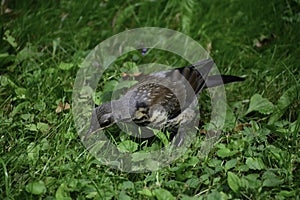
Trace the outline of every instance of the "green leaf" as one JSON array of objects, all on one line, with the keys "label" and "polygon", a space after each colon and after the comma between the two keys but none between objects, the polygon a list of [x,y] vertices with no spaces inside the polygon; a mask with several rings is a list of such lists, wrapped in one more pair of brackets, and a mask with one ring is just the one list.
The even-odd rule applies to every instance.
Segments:
[{"label": "green leaf", "polygon": [[92,97],[95,104],[98,105],[102,104],[101,95],[102,97],[102,92],[100,91],[98,92],[96,92],[92,93]]},{"label": "green leaf", "polygon": [[97,196],[98,192],[96,191],[90,191],[86,192],[87,194],[85,197],[88,199],[97,199],[95,197]]},{"label": "green leaf", "polygon": [[40,146],[38,143],[37,145],[33,142],[31,142],[27,147],[27,152],[28,160],[29,160],[35,163],[39,158]]},{"label": "green leaf", "polygon": [[31,119],[32,120],[34,115],[32,114],[27,113],[25,114],[21,114],[20,117],[24,120],[26,121]]},{"label": "green leaf", "polygon": [[262,179],[264,180],[263,182],[263,186],[268,187],[273,187],[281,185],[284,181],[284,180],[276,175],[272,172],[271,171],[267,171],[263,174]]},{"label": "green leaf", "polygon": [[218,200],[229,199],[227,196],[227,199],[225,194],[215,190],[213,191],[207,195],[207,200]]},{"label": "green leaf", "polygon": [[226,115],[224,127],[225,129],[229,128],[227,129],[232,129],[236,127],[236,115],[235,117],[234,112],[232,108],[231,107],[227,105],[226,111]]},{"label": "green leaf", "polygon": [[125,189],[123,190],[128,189],[134,189],[134,183],[131,181],[124,181],[122,184],[122,189]]},{"label": "green leaf", "polygon": [[62,183],[57,190],[55,194],[55,198],[59,200],[72,200],[72,198],[70,196],[67,186],[63,183]]},{"label": "green leaf", "polygon": [[4,35],[3,39],[9,43],[12,47],[16,48],[17,46],[17,44],[15,39],[12,35],[11,37],[11,34],[9,30],[6,30],[4,34]]},{"label": "green leaf", "polygon": [[220,164],[224,161],[222,160],[216,159],[212,159],[208,162],[208,166],[211,167],[215,168],[222,165]]},{"label": "green leaf", "polygon": [[138,192],[138,193],[145,196],[152,197],[153,196],[152,192],[148,189],[143,189],[139,191]]},{"label": "green leaf", "polygon": [[168,147],[169,145],[169,140],[166,133],[165,133],[160,130],[158,130],[152,129],[152,132],[153,130],[155,136],[163,143],[165,147]]},{"label": "green leaf", "polygon": [[118,83],[119,82],[115,80],[111,80],[111,81],[106,82],[103,89],[103,93],[112,92],[113,92],[115,88]]},{"label": "green leaf", "polygon": [[200,184],[200,180],[201,179],[197,178],[193,177],[195,178],[191,178],[186,181],[186,184],[191,188],[197,188]]},{"label": "green leaf", "polygon": [[237,159],[232,159],[228,161],[227,161],[225,165],[225,169],[228,170],[236,166],[237,162]]},{"label": "green leaf", "polygon": [[190,196],[182,194],[181,193],[180,198],[182,200],[199,200],[199,197],[195,196]]},{"label": "green leaf", "polygon": [[187,161],[185,164],[187,165],[185,166],[193,166],[193,167],[200,162],[199,158],[196,156],[191,156]]},{"label": "green leaf", "polygon": [[123,64],[123,68],[128,69],[126,70],[131,72],[129,73],[138,73],[139,71],[139,69],[136,63],[134,62],[124,62]]},{"label": "green leaf", "polygon": [[261,176],[258,174],[250,174],[248,175],[242,178],[244,178],[245,187],[247,188],[256,189],[260,187],[261,185],[261,181],[257,178]]},{"label": "green leaf", "polygon": [[25,188],[27,192],[31,193],[32,194],[39,195],[44,194],[46,193],[46,189],[45,184],[44,182],[40,180],[41,181],[32,182],[27,184]]},{"label": "green leaf", "polygon": [[99,140],[97,141],[96,141],[91,149],[89,150],[91,154],[97,154],[95,155],[99,154],[96,152],[100,152],[104,150],[102,149],[103,147],[107,142],[108,141]]},{"label": "green leaf", "polygon": [[295,197],[296,190],[289,191],[285,190],[281,190],[276,196],[277,197],[281,197],[277,199],[286,199],[288,197],[293,198],[291,197]]},{"label": "green leaf", "polygon": [[259,170],[264,169],[265,167],[265,166],[262,160],[260,159],[262,158],[250,158],[252,157],[248,158],[247,157],[246,164],[250,169]]},{"label": "green leaf", "polygon": [[177,199],[167,190],[163,189],[155,189],[153,192],[155,196],[158,200],[173,200]]},{"label": "green leaf", "polygon": [[292,103],[297,99],[299,88],[299,86],[292,86],[292,87],[285,91],[281,97],[279,99],[275,107],[274,112],[271,116],[269,120],[268,124],[272,124],[274,123],[282,117],[282,116]]},{"label": "green leaf", "polygon": [[121,191],[119,194],[119,198],[117,199],[124,200],[131,200],[131,197],[127,195],[124,191]]},{"label": "green leaf", "polygon": [[132,80],[125,80],[123,81],[122,81],[117,84],[116,83],[115,90],[117,90],[125,88],[129,88],[137,83],[138,83],[138,81]]},{"label": "green leaf", "polygon": [[19,52],[16,57],[16,59],[19,63],[25,60],[27,60],[31,58],[35,58],[39,57],[43,55],[43,53],[40,53],[42,52],[38,50],[37,46],[34,46],[30,43],[26,43],[26,46],[20,51]]},{"label": "green leaf", "polygon": [[12,116],[12,117],[19,113],[21,111],[22,113],[23,108],[28,107],[28,105],[31,103],[28,101],[24,101],[26,102],[23,102],[19,104],[15,107],[14,108],[11,114]]},{"label": "green leaf", "polygon": [[77,138],[78,135],[75,133],[71,131],[69,131],[64,134],[64,138],[69,139],[73,139]]},{"label": "green leaf", "polygon": [[41,150],[48,150],[50,147],[50,145],[47,139],[45,138],[44,137],[41,141]]},{"label": "green leaf", "polygon": [[117,146],[120,152],[125,153],[131,153],[137,150],[138,148],[138,144],[130,140],[125,140],[127,141],[124,141],[118,144],[118,146]]},{"label": "green leaf", "polygon": [[15,92],[18,98],[23,99],[25,99],[27,91],[25,88],[19,88],[21,87],[17,88],[16,87]]},{"label": "green leaf", "polygon": [[147,159],[146,162],[146,169],[153,171],[156,171],[160,169],[161,165],[162,164],[158,161],[150,159]]},{"label": "green leaf", "polygon": [[134,61],[137,61],[141,58],[137,55],[135,53],[132,57],[133,62]]},{"label": "green leaf", "polygon": [[49,127],[49,125],[45,123],[39,122],[37,124],[37,129],[43,133],[46,133],[48,131]]},{"label": "green leaf", "polygon": [[0,53],[0,59],[9,57],[10,55],[10,54],[6,52],[4,53]]},{"label": "green leaf", "polygon": [[38,110],[39,111],[44,111],[46,108],[46,103],[45,102],[40,100],[41,101],[36,102],[34,105],[34,109]]},{"label": "green leaf", "polygon": [[231,172],[228,172],[227,177],[227,181],[229,186],[234,192],[238,192],[241,185],[241,182],[238,176],[235,174]]},{"label": "green leaf", "polygon": [[139,152],[134,152],[132,155],[132,161],[135,162],[145,160],[147,158],[149,158],[150,154],[149,156],[149,152],[137,151]]},{"label": "green leaf", "polygon": [[249,167],[245,164],[243,165],[236,166],[238,167],[236,169],[241,172],[245,172],[249,171]]},{"label": "green leaf", "polygon": [[250,100],[250,104],[248,109],[246,113],[247,114],[253,111],[257,111],[262,114],[269,114],[273,112],[273,105],[268,99],[264,98],[259,94],[256,94],[252,96]]},{"label": "green leaf", "polygon": [[263,186],[268,187],[273,187],[281,185],[284,181],[282,179],[274,178],[269,178],[263,181]]},{"label": "green leaf", "polygon": [[37,132],[38,130],[36,124],[27,124],[26,126],[25,124],[26,130],[35,131]]},{"label": "green leaf", "polygon": [[74,64],[72,63],[66,63],[62,62],[59,64],[59,68],[63,70],[71,70],[69,69],[73,68]]},{"label": "green leaf", "polygon": [[225,148],[222,148],[217,151],[217,155],[222,158],[229,157],[237,153],[237,151],[235,150],[231,150],[227,148],[223,147]]},{"label": "green leaf", "polygon": [[93,95],[93,89],[91,87],[87,86],[84,86],[81,88],[80,95],[81,98],[85,98],[89,97]]},{"label": "green leaf", "polygon": [[11,79],[4,75],[0,75],[0,80],[1,86],[7,86],[7,85],[11,87],[16,88],[17,86]]}]

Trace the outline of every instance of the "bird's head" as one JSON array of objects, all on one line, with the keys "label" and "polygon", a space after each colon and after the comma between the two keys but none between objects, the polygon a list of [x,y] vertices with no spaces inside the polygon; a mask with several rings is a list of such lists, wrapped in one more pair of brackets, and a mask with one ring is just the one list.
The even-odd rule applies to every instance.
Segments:
[{"label": "bird's head", "polygon": [[89,130],[87,135],[89,135],[93,132],[97,131],[98,130],[102,130],[111,126],[116,123],[115,117],[114,116],[112,112],[112,107],[111,102],[107,102],[95,108],[92,113],[91,121]]}]

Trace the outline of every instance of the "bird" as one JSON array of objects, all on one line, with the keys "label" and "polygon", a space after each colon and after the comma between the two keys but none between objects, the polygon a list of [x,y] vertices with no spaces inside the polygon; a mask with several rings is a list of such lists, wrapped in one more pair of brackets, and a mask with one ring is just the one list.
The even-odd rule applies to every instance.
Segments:
[{"label": "bird", "polygon": [[[139,127],[151,127],[151,130],[156,129],[164,131],[171,131],[172,139],[176,134],[180,125],[187,124],[193,120],[197,114],[195,108],[197,104],[197,97],[205,88],[209,88],[229,83],[244,81],[245,79],[241,77],[229,75],[214,75],[208,76],[215,63],[212,59],[208,58],[191,65],[152,73],[138,78],[138,83],[129,88],[125,94],[118,99],[107,102],[93,109],[89,129],[86,135],[88,137],[98,130],[103,130],[120,122],[124,122]],[[144,128],[142,133],[138,134],[143,138],[148,138],[154,134],[145,133],[149,130]],[[175,143],[177,147],[182,144],[184,137],[180,136]]]}]

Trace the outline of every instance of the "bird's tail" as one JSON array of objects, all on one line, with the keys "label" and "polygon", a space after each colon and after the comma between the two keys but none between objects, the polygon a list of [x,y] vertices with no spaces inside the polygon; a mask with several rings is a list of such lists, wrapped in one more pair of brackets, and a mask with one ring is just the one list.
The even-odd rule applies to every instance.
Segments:
[{"label": "bird's tail", "polygon": [[245,79],[245,78],[229,75],[213,75],[208,77],[205,84],[206,84],[205,87],[208,88],[209,88],[225,84],[229,83],[236,82],[244,81]]},{"label": "bird's tail", "polygon": [[225,84],[235,82],[245,81],[245,78],[229,75],[216,75],[208,76],[214,64],[215,64],[213,60],[209,58],[204,60],[203,60],[190,66],[183,68],[180,69],[181,71],[185,69],[186,68],[192,68],[194,67],[201,75],[201,80],[206,80],[205,83],[205,84],[202,88],[198,89],[195,89],[196,93],[200,92],[201,90],[205,88],[209,88]]}]

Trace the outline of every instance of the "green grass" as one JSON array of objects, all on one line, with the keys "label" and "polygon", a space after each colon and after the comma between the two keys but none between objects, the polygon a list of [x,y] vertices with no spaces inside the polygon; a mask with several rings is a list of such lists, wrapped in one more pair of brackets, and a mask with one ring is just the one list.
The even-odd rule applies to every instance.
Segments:
[{"label": "green grass", "polygon": [[[300,47],[299,37],[300,29],[300,2],[296,0],[278,0],[267,2],[249,0],[245,1],[146,1],[60,1],[19,1],[7,0],[1,5],[0,26],[0,137],[0,199],[112,199],[236,199],[300,199],[300,164],[299,141],[300,119],[299,85]],[[197,41],[204,47],[211,46],[211,55],[222,73],[243,76],[247,78],[246,82],[226,86],[228,108],[228,116],[222,136],[207,157],[201,158],[198,153],[201,147],[201,134],[184,155],[169,166],[158,171],[138,174],[125,173],[103,165],[88,153],[78,137],[70,108],[57,113],[56,108],[72,103],[72,93],[73,85],[79,66],[86,56],[98,43],[124,30],[146,26],[164,27],[183,32]],[[178,57],[165,52],[154,51],[145,56],[134,60],[132,54],[122,57],[115,66],[116,71],[122,63],[134,61],[138,64],[153,62],[180,65],[185,62]],[[104,78],[99,91],[116,78],[116,73],[111,69]],[[203,102],[209,102],[209,98],[204,95]],[[204,105],[203,109],[209,111],[209,107]]]}]

